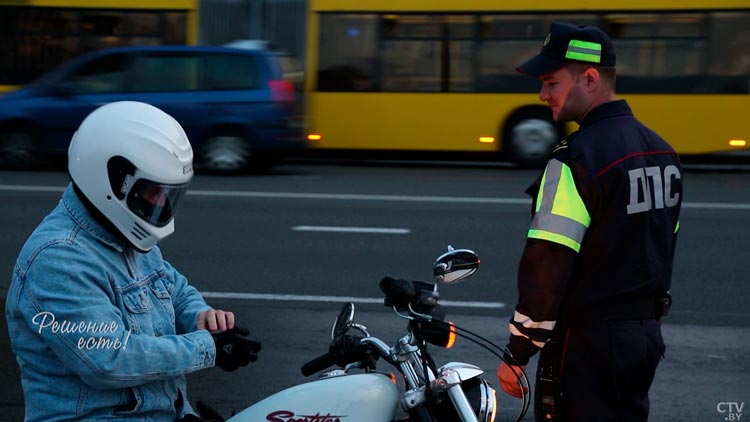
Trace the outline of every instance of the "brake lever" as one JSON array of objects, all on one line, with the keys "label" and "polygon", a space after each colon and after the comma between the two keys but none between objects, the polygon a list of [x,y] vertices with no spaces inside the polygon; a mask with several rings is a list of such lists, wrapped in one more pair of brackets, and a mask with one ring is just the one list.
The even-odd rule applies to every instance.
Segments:
[{"label": "brake lever", "polygon": [[412,316],[403,314],[399,312],[398,308],[396,306],[392,306],[392,308],[394,312],[398,317],[409,320],[414,320],[414,318]]},{"label": "brake lever", "polygon": [[355,329],[359,331],[367,337],[371,337],[371,335],[368,330],[366,326],[360,324],[354,323],[353,323],[350,328]]},{"label": "brake lever", "polygon": [[[418,317],[426,321],[432,321],[433,317],[429,315],[418,312],[414,310],[411,303],[409,303],[408,306],[411,315]],[[409,318],[410,320],[414,320],[414,318]]]}]

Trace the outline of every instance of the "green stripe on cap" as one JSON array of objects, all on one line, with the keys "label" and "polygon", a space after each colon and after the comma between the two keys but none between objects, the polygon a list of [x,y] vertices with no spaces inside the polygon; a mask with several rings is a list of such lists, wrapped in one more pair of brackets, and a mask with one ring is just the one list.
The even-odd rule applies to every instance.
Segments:
[{"label": "green stripe on cap", "polygon": [[601,63],[601,52],[602,46],[598,43],[589,42],[577,40],[570,40],[565,57],[567,59],[583,61],[595,63]]}]

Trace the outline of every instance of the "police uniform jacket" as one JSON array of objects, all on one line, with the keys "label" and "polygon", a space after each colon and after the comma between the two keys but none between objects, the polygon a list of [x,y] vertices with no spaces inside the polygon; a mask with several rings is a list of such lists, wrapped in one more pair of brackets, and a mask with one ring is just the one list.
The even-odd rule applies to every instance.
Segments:
[{"label": "police uniform jacket", "polygon": [[682,195],[682,170],[677,154],[662,138],[637,120],[625,100],[617,100],[597,106],[585,116],[578,130],[557,146],[541,177],[527,191],[534,199],[532,207],[533,220],[527,236],[527,243],[519,267],[518,281],[519,301],[510,322],[511,335],[509,349],[519,364],[525,364],[531,356],[549,340],[558,325],[576,326],[616,319],[658,319],[654,299],[669,289]]}]

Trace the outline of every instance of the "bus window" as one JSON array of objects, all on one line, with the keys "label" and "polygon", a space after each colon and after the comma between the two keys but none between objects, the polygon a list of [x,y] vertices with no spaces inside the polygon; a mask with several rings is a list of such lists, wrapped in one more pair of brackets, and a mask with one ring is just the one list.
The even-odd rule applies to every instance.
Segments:
[{"label": "bus window", "polygon": [[474,62],[476,54],[476,43],[472,41],[450,40],[449,45],[449,74],[444,76],[448,79],[449,86],[447,90],[453,92],[465,92],[474,91],[475,87],[474,80]]},{"label": "bus window", "polygon": [[448,15],[444,18],[446,23],[448,35],[450,39],[473,39],[476,35],[477,21],[476,16],[468,15]]},{"label": "bus window", "polygon": [[384,91],[401,92],[465,92],[474,90],[474,57],[476,53],[476,17],[469,15],[436,15],[384,14],[381,21],[382,34],[381,81],[380,89]]},{"label": "bus window", "polygon": [[540,47],[538,41],[522,40],[488,40],[481,43],[479,48],[477,60],[478,61],[477,92],[533,92],[538,91],[541,85],[537,80],[518,73],[516,69],[518,64],[538,53]]},{"label": "bus window", "polygon": [[708,47],[709,55],[709,60],[708,72],[713,75],[744,77],[744,89],[738,92],[748,92],[748,85],[750,85],[750,12],[717,12],[711,14],[710,26],[711,30],[711,43]]},{"label": "bus window", "polygon": [[440,91],[440,43],[436,41],[387,41],[383,43],[382,64],[382,75],[381,90],[386,91]]},{"label": "bus window", "polygon": [[382,79],[380,88],[384,91],[441,91],[441,45],[439,40],[441,36],[441,21],[439,15],[404,15],[388,14],[381,17],[381,28],[383,40],[381,62],[380,66]]},{"label": "bus window", "polygon": [[[745,78],[726,77],[739,56],[736,51],[731,51],[732,40],[741,43],[742,37],[733,38],[742,33],[742,15],[747,17],[748,13],[732,12],[714,13],[714,21],[729,17],[726,22],[709,22],[711,13],[637,13],[605,15],[605,27],[612,35],[618,56],[617,73],[617,90],[622,93],[719,93],[748,92],[748,72],[744,72]],[[713,28],[714,34],[709,34],[708,27]],[[722,34],[717,32],[725,29],[729,32]]]},{"label": "bus window", "polygon": [[197,2],[193,0],[173,0],[169,2],[154,2],[147,9],[141,4],[132,5],[118,0],[99,0],[95,2],[86,2],[66,0],[38,0],[31,2],[0,2],[0,26],[0,92],[30,82],[60,64],[89,51],[106,47],[138,45],[186,44],[195,42],[197,38]]},{"label": "bus window", "polygon": [[387,14],[382,17],[381,25],[383,38],[419,38],[434,39],[441,37],[441,29],[439,17],[435,15],[403,15]]},{"label": "bus window", "polygon": [[73,58],[77,53],[76,48],[77,38],[68,35],[78,30],[73,21],[76,15],[72,12],[60,10],[34,9],[16,9],[4,10],[0,9],[0,85],[13,84],[19,81],[28,82],[40,76],[53,66]]},{"label": "bus window", "polygon": [[344,14],[322,14],[320,25],[320,53],[318,67],[318,91],[367,91],[372,90],[375,76],[376,50],[377,46],[376,21],[376,15]]},{"label": "bus window", "polygon": [[646,38],[650,39],[659,38],[699,38],[705,36],[706,15],[702,13],[631,13],[629,14],[619,14],[605,15],[605,23],[604,27],[611,37],[624,39],[629,38]]}]

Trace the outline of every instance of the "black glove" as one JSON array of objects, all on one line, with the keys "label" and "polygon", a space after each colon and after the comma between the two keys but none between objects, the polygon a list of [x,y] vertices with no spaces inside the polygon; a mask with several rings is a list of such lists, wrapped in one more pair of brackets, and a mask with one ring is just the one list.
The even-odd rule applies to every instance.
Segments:
[{"label": "black glove", "polygon": [[212,333],[216,348],[216,355],[215,364],[226,371],[233,371],[237,369],[241,366],[247,366],[249,362],[255,362],[261,349],[261,343],[245,338],[250,332],[246,329],[240,328],[236,326],[231,329],[222,332]]}]

